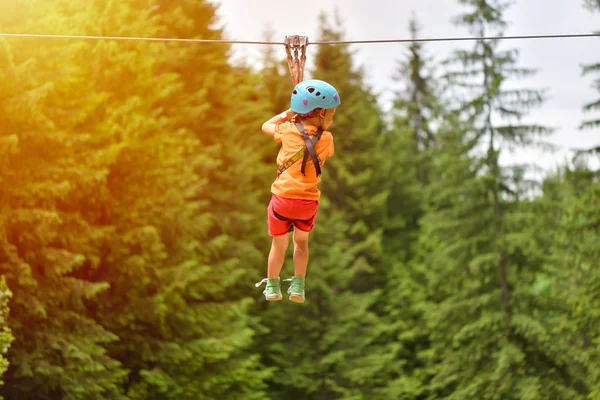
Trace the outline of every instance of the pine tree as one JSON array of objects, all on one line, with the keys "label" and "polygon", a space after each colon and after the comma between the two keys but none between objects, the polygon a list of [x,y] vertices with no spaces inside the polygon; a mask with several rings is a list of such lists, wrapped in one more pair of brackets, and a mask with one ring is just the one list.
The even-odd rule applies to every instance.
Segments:
[{"label": "pine tree", "polygon": [[[323,218],[323,228],[313,237],[319,245],[316,250],[329,260],[318,266],[331,272],[324,279],[333,294],[332,298],[337,317],[324,339],[333,346],[325,353],[332,362],[332,378],[339,383],[343,398],[368,399],[373,397],[375,389],[384,385],[384,379],[379,373],[390,356],[383,340],[388,327],[380,322],[384,307],[384,289],[388,268],[383,257],[383,233],[387,216],[386,204],[389,193],[387,183],[389,166],[384,150],[384,125],[376,95],[366,83],[362,69],[355,67],[350,49],[346,46],[321,46],[315,56],[315,77],[333,83],[339,91],[342,100],[332,129],[336,140],[336,152],[330,163],[322,186],[326,205],[323,210],[328,219]],[[327,41],[343,40],[343,24],[338,15],[334,15],[331,23],[323,13],[320,17],[320,40]],[[336,240],[327,243],[326,235],[337,236]],[[332,258],[337,253],[344,256]]]},{"label": "pine tree", "polygon": [[593,11],[596,10],[600,10],[600,0],[583,0],[584,6],[589,9]]},{"label": "pine tree", "polygon": [[[417,160],[417,176],[420,183],[424,185],[428,183],[428,176],[424,158],[426,154],[426,150],[432,148],[435,142],[434,132],[431,126],[439,115],[439,101],[436,95],[435,78],[433,74],[432,59],[424,54],[422,43],[412,42],[409,46],[409,54],[406,59],[400,62],[396,77],[396,80],[404,83],[404,87],[396,93],[396,98],[394,104],[395,118],[394,123],[395,127],[409,126],[413,134],[411,152],[421,155]],[[409,30],[412,38],[416,40],[419,36],[420,28],[417,20],[414,15],[409,22]]]},{"label": "pine tree", "polygon": [[[353,244],[352,254],[353,260],[349,267],[354,276],[351,288],[359,294],[362,290],[369,291],[383,283],[385,279],[376,268],[380,266],[381,256],[381,238],[385,216],[385,203],[387,196],[386,183],[386,163],[381,151],[383,140],[383,122],[378,109],[377,99],[365,82],[362,70],[353,66],[352,54],[347,46],[326,47],[322,46],[315,56],[316,62],[315,77],[332,83],[339,90],[343,105],[336,114],[333,129],[334,134],[339,131],[336,147],[337,156],[332,159],[322,186],[333,212],[344,212],[344,219],[350,223],[350,239]],[[342,23],[337,16],[333,27],[327,20],[325,15],[321,15],[320,41],[342,40],[343,32],[339,30]]]},{"label": "pine tree", "polygon": [[[225,179],[225,168],[251,140],[235,120],[259,127],[260,123],[247,118],[258,113],[249,106],[237,108],[236,100],[254,106],[250,88],[255,82],[246,69],[230,69],[224,46],[197,47],[171,44],[100,41],[70,42],[59,47],[32,39],[19,53],[4,40],[1,55],[8,84],[2,86],[2,150],[7,168],[2,168],[0,252],[1,267],[14,294],[12,330],[17,339],[8,354],[11,364],[6,380],[6,398],[52,398],[263,399],[262,382],[267,373],[250,350],[254,322],[246,311],[251,303],[240,287],[245,265],[261,261],[258,198],[257,170],[251,169],[252,156]],[[68,20],[70,31],[60,33],[112,34],[125,36],[202,35],[219,38],[220,32],[209,28],[214,19],[214,6],[201,1],[175,5],[168,2],[141,9],[139,2],[92,2],[76,9],[66,3],[47,5],[32,2],[28,20],[49,32],[62,29],[61,21]],[[220,92],[226,88],[238,97],[230,101]]]},{"label": "pine tree", "polygon": [[[429,180],[429,153],[435,142],[435,134],[431,126],[435,125],[440,113],[440,106],[435,91],[433,74],[430,70],[432,60],[425,57],[422,44],[414,42],[409,47],[409,54],[406,59],[400,62],[395,80],[402,82],[403,88],[397,92],[394,103],[392,129],[386,133],[385,147],[390,163],[388,183],[390,193],[388,197],[387,206],[388,213],[384,241],[386,252],[395,259],[405,261],[410,260],[410,246],[415,240],[418,233],[418,221],[421,215],[421,190]],[[412,38],[418,37],[418,23],[414,16],[408,24]]]},{"label": "pine tree", "polygon": [[[585,391],[578,373],[579,363],[563,342],[553,340],[552,328],[538,315],[543,311],[531,289],[543,259],[529,228],[536,217],[525,197],[522,175],[523,165],[512,168],[501,167],[499,160],[502,149],[535,145],[551,130],[542,126],[522,124],[520,120],[530,108],[542,103],[544,96],[539,90],[504,89],[508,78],[528,76],[535,71],[516,67],[517,52],[499,50],[497,40],[479,40],[472,51],[456,51],[450,65],[459,63],[459,68],[448,73],[454,84],[462,89],[467,100],[460,109],[464,128],[444,135],[451,145],[442,144],[436,162],[438,179],[430,187],[429,209],[423,220],[422,247],[423,269],[428,268],[429,297],[432,303],[427,312],[436,372],[428,388],[437,398],[468,399],[579,398]],[[508,5],[497,1],[460,0],[471,9],[456,20],[467,27],[477,36],[501,35],[506,23],[501,16]]]},{"label": "pine tree", "polygon": [[[273,114],[279,113],[290,108],[290,91],[293,86],[285,53],[279,47],[267,46],[263,55],[263,64],[261,72],[262,80],[259,92],[265,94],[265,98],[269,99],[270,111]],[[264,40],[267,41],[274,41],[272,30],[266,30]]]},{"label": "pine tree", "polygon": [[594,399],[600,395],[600,371],[597,366],[600,359],[600,348],[597,344],[600,333],[600,305],[598,295],[598,286],[600,282],[598,272],[599,249],[597,245],[599,237],[599,213],[600,189],[597,171],[593,170],[579,158],[572,168],[563,167],[561,171],[544,181],[544,194],[539,202],[544,205],[538,236],[544,238],[548,255],[545,265],[545,274],[540,277],[536,285],[538,296],[549,301],[560,302],[564,310],[562,314],[554,313],[547,315],[559,339],[569,344],[583,367],[580,372],[590,391],[589,398]]},{"label": "pine tree", "polygon": [[[589,119],[581,123],[580,129],[591,129],[595,128],[600,127],[600,117],[597,118]],[[583,67],[583,75],[587,75],[600,72],[600,63],[596,63],[594,64],[588,64]],[[590,102],[584,105],[583,110],[586,112],[592,112],[600,110],[600,99]],[[593,88],[600,92],[600,77],[594,80],[592,84]],[[600,5],[598,5],[598,10],[600,10]]]},{"label": "pine tree", "polygon": [[[0,281],[0,388],[4,383],[2,377],[9,365],[8,361],[5,357],[6,353],[8,350],[14,339],[12,336],[11,331],[8,325],[9,309],[8,302],[13,293],[7,288],[5,278],[3,276]],[[0,400],[4,399],[0,394]]]},{"label": "pine tree", "polygon": [[[140,116],[136,138],[125,145],[112,168],[108,186],[111,193],[108,218],[117,225],[119,232],[108,246],[107,271],[119,271],[108,278],[114,290],[101,310],[102,317],[122,339],[110,352],[131,370],[126,387],[130,398],[185,399],[263,399],[262,382],[268,372],[262,371],[256,355],[249,350],[253,333],[248,308],[250,303],[240,286],[250,288],[249,282],[243,282],[250,267],[263,259],[259,249],[258,211],[259,186],[256,182],[260,164],[256,165],[250,131],[243,125],[261,126],[248,118],[258,114],[243,104],[255,104],[248,89],[252,82],[247,70],[230,68],[224,45],[195,46],[172,44],[161,46],[142,68],[129,90],[145,100],[127,113]],[[211,28],[215,20],[214,6],[206,2],[159,2],[154,13],[158,34],[175,37],[220,38],[220,31]],[[127,82],[118,72],[123,66],[115,62],[104,75],[110,87]],[[132,288],[128,283],[137,277],[140,283]]]},{"label": "pine tree", "polygon": [[[596,118],[594,119],[586,120],[580,125],[580,129],[592,128],[600,126],[600,118]],[[600,63],[593,64],[583,66],[583,75],[600,72]],[[591,12],[600,11],[600,0],[585,0],[585,5]],[[583,108],[585,112],[589,112],[596,111],[600,110],[600,99],[595,101],[585,104]],[[592,87],[594,88],[600,93],[600,77],[593,81]]]},{"label": "pine tree", "polygon": [[[386,334],[389,351],[395,357],[386,365],[387,383],[385,389],[380,391],[381,398],[419,398],[425,391],[427,378],[424,369],[423,354],[428,348],[428,334],[423,325],[424,318],[420,307],[427,290],[419,276],[421,272],[414,268],[412,263],[420,231],[419,220],[423,217],[425,188],[431,178],[432,162],[429,158],[435,145],[435,132],[432,126],[436,124],[440,114],[440,107],[436,92],[436,79],[431,68],[432,60],[426,56],[422,45],[416,42],[409,45],[409,54],[399,64],[396,80],[403,84],[394,102],[392,128],[386,135],[385,151],[390,162],[388,185],[390,193],[387,203],[388,216],[384,237],[384,247],[385,259],[388,270],[388,282],[385,292],[395,294],[386,298],[386,323],[390,325]],[[418,24],[414,15],[408,24],[412,38],[418,37]]]},{"label": "pine tree", "polygon": [[[94,201],[105,174],[97,157],[89,157],[88,146],[95,140],[88,133],[72,129],[86,111],[79,106],[93,107],[97,100],[93,93],[85,92],[81,65],[69,62],[85,52],[85,47],[78,43],[49,46],[48,42],[32,39],[3,39],[0,54],[3,75],[0,138],[3,143],[0,194],[0,268],[13,294],[9,324],[15,339],[8,353],[10,365],[5,377],[4,393],[7,399],[26,398],[36,399],[50,397],[79,399],[122,398],[119,386],[125,372],[117,361],[107,355],[105,344],[119,339],[87,314],[85,304],[95,299],[109,287],[105,282],[95,282],[77,275],[82,269],[93,268],[98,258],[97,246],[107,233],[94,217],[96,209]],[[66,3],[47,4],[24,2],[13,2],[14,9],[0,15],[1,24],[11,31],[31,31],[30,26],[49,32],[55,30],[65,16],[59,11]]]}]

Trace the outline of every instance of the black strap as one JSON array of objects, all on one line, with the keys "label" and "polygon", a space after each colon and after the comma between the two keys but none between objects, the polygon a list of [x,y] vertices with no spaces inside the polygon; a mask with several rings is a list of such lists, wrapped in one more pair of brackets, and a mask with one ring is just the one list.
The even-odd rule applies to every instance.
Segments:
[{"label": "black strap", "polygon": [[322,134],[322,130],[320,129],[316,131],[312,138],[308,135],[302,124],[297,121],[295,124],[299,131],[301,136],[305,142],[306,150],[304,153],[301,170],[302,174],[305,175],[305,170],[308,159],[309,153],[315,167],[317,177],[321,176],[321,162],[314,148],[314,144],[320,139]]},{"label": "black strap", "polygon": [[271,206],[271,209],[273,213],[276,218],[282,221],[288,221],[292,222],[297,221],[305,223],[310,223],[311,220],[314,216],[306,220],[295,219],[295,220],[285,217],[281,215],[276,212],[273,206]]}]

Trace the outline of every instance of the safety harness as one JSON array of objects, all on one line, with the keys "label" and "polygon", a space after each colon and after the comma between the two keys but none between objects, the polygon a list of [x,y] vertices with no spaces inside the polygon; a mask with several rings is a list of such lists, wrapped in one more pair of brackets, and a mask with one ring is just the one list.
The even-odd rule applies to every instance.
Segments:
[{"label": "safety harness", "polygon": [[323,132],[319,129],[310,137],[301,123],[297,122],[295,124],[300,133],[300,134],[303,139],[305,144],[302,149],[293,156],[281,164],[278,168],[278,176],[280,175],[302,157],[301,173],[306,176],[305,171],[309,155],[311,158],[315,167],[317,177],[321,176],[321,162],[314,147],[315,143],[320,139]]}]

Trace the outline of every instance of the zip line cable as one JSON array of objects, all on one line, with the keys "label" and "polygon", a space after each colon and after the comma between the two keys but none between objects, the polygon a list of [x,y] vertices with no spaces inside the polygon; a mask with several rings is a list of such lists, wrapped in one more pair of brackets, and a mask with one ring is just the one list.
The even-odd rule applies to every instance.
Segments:
[{"label": "zip line cable", "polygon": [[393,39],[371,40],[329,41],[317,41],[309,43],[321,45],[330,44],[355,44],[378,43],[396,43],[419,42],[432,42],[455,41],[484,40],[503,40],[526,39],[543,39],[566,38],[600,37],[600,32],[584,34],[565,34],[543,35],[502,36],[478,37],[452,37],[432,38],[410,39]]},{"label": "zip line cable", "polygon": [[[286,45],[286,42],[260,41],[223,40],[213,39],[175,38],[163,37],[144,37],[110,36],[72,35],[52,34],[12,33],[0,33],[0,37],[36,38],[57,39],[107,40],[136,41],[173,42],[198,43],[250,44],[263,45]],[[577,38],[596,37],[600,37],[600,32],[593,33],[569,34],[530,35],[516,36],[465,37],[452,37],[409,39],[390,39],[368,40],[321,41],[310,42],[306,44],[323,45],[360,44],[383,43],[408,43],[431,42],[460,41],[495,40],[538,39]]]},{"label": "zip line cable", "polygon": [[21,33],[0,33],[0,37],[28,38],[63,39],[102,40],[133,41],[174,42],[197,43],[253,44],[268,45],[281,45],[285,46],[289,68],[294,86],[303,80],[306,51],[308,44],[321,45],[389,43],[409,43],[432,42],[466,41],[501,40],[524,39],[547,39],[570,38],[600,37],[600,32],[591,33],[509,36],[471,37],[454,37],[399,39],[357,40],[321,41],[309,42],[307,37],[298,35],[286,36],[284,42],[264,41],[249,41],[218,39],[205,39],[158,37],[99,36],[81,35],[47,34]]},{"label": "zip line cable", "polygon": [[101,36],[79,35],[46,34],[11,33],[0,33],[0,37],[38,38],[55,39],[71,39],[94,40],[109,40],[132,41],[147,41],[170,42],[204,43],[216,43],[239,44],[259,44],[270,45],[275,44],[280,45],[284,45],[284,42],[251,41],[227,40],[205,39],[179,38],[157,37],[139,37],[117,36]]}]

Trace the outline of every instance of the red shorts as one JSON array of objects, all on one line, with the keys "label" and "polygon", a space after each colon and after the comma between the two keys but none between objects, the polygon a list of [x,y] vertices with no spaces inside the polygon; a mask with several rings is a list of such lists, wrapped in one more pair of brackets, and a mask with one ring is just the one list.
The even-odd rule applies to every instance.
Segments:
[{"label": "red shorts", "polygon": [[313,230],[317,214],[319,204],[319,200],[288,199],[273,194],[268,207],[268,230],[270,236],[279,236],[289,233],[294,227],[302,231],[309,232]]}]

